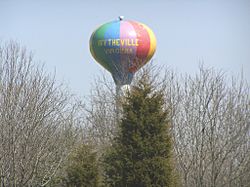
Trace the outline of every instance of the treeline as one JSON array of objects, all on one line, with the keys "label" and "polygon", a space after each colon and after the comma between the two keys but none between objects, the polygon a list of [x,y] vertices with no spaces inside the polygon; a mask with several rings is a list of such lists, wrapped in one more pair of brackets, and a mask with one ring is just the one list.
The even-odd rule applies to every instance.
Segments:
[{"label": "treeline", "polygon": [[184,76],[168,70],[164,72],[154,67],[147,67],[138,73],[129,90],[123,90],[118,99],[114,84],[104,77],[97,79],[87,99],[83,101],[70,93],[63,84],[56,83],[54,74],[47,73],[42,66],[37,65],[31,54],[13,42],[4,45],[0,44],[0,186],[84,186],[88,187],[111,186],[121,187],[125,186],[174,186],[247,187],[250,183],[250,111],[249,86],[243,76],[238,78],[226,77],[225,73],[209,68],[200,67],[198,73],[194,76]]}]

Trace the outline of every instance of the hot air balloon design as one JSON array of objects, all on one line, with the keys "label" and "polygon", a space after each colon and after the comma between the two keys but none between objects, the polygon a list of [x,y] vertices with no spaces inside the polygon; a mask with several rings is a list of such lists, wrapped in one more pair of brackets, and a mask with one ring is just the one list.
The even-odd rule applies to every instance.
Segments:
[{"label": "hot air balloon design", "polygon": [[151,59],[156,49],[156,39],[154,34],[151,29],[147,26],[141,23],[134,21],[126,21],[121,17],[119,17],[119,20],[113,21],[102,25],[95,30],[91,36],[90,41],[90,49],[91,53],[95,60],[103,66],[107,70],[111,73],[114,80],[117,86],[129,85],[131,82],[136,71],[137,71]]}]

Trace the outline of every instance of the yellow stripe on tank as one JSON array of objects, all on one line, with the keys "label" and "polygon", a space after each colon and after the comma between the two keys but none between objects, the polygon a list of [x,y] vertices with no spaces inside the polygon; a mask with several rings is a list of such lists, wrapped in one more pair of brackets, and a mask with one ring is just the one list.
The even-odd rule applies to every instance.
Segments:
[{"label": "yellow stripe on tank", "polygon": [[144,24],[141,24],[144,26],[148,33],[150,38],[150,48],[147,56],[146,61],[147,62],[151,59],[155,52],[156,48],[156,38],[153,32],[149,27]]}]

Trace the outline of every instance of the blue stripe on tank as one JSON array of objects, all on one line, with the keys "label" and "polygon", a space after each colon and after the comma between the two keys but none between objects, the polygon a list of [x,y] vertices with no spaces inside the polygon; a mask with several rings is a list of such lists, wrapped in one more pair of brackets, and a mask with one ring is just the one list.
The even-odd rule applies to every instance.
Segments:
[{"label": "blue stripe on tank", "polygon": [[114,22],[110,22],[110,24],[106,31],[105,30],[104,38],[107,40],[111,39],[111,43],[109,44],[108,42],[106,48],[113,49],[114,51],[114,53],[110,54],[108,54],[108,58],[109,60],[110,66],[112,69],[112,74],[115,80],[120,82],[123,76],[123,72],[121,64],[121,56],[119,50],[120,50],[120,46],[118,44],[118,46],[114,44],[113,46],[112,43],[112,39],[120,39],[120,21],[112,21]]},{"label": "blue stripe on tank", "polygon": [[[110,46],[108,41],[107,44],[108,44],[107,48],[111,48],[115,50],[116,49],[120,49],[120,46],[112,45],[112,38],[113,39],[120,39],[120,21],[115,21],[111,22],[109,26],[105,32],[104,37],[107,40],[109,40],[110,38],[111,42],[110,40],[111,45]],[[111,54],[109,54],[109,59],[114,61],[116,62],[120,62],[120,54],[115,52]]]}]

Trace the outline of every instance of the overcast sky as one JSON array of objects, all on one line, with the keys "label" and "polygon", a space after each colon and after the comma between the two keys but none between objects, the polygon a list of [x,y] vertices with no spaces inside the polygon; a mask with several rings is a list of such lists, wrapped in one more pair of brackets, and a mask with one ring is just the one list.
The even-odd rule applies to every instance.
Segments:
[{"label": "overcast sky", "polygon": [[106,0],[102,1],[94,0],[71,0],[66,1],[62,0],[0,0],[0,41],[16,40],[28,49],[34,52],[35,59],[45,63],[48,70],[52,72],[56,69],[58,79],[65,81],[74,92],[83,95],[87,94],[95,76],[100,75],[103,69],[97,62],[96,64],[89,51],[89,39],[92,32],[100,25],[106,22],[114,20],[120,15],[125,16],[125,19],[134,20],[144,23],[150,27],[155,33],[157,40],[157,51],[153,58],[153,63],[167,66],[182,73],[194,74],[198,69],[198,64],[202,61],[207,66],[226,71],[229,75],[234,74],[239,74],[243,68],[246,79],[250,80],[250,0],[157,0],[153,1],[141,0]]}]

